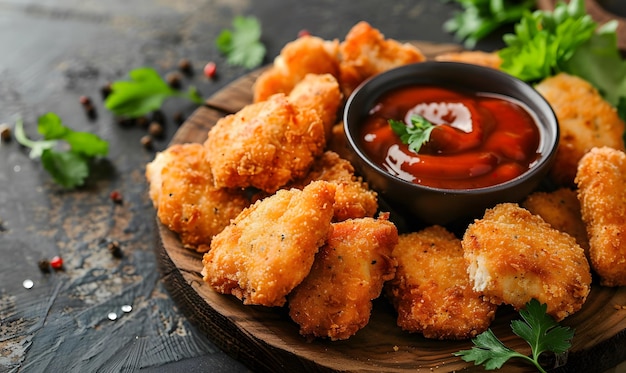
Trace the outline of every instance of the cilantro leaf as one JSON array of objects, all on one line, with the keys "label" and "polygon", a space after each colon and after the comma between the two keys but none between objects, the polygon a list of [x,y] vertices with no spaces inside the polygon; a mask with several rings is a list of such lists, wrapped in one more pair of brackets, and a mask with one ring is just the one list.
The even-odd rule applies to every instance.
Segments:
[{"label": "cilantro leaf", "polygon": [[126,81],[117,81],[111,84],[111,94],[108,95],[105,101],[105,107],[116,115],[132,118],[141,116],[147,114],[160,108],[165,100],[171,97],[180,97],[185,98],[197,104],[202,104],[203,100],[199,95],[195,87],[190,87],[187,92],[180,91],[169,86],[159,75],[155,69],[146,67],[130,70],[129,75],[130,80]]},{"label": "cilantro leaf", "polygon": [[535,0],[529,0],[520,1],[512,0],[455,0],[463,7],[463,11],[456,12],[451,19],[447,20],[444,24],[444,30],[448,32],[454,33],[456,38],[464,41],[465,47],[469,49],[474,48],[477,42],[505,24],[509,24],[517,22],[522,16],[525,11],[535,8]]},{"label": "cilantro leaf", "polygon": [[539,356],[545,352],[552,352],[558,354],[566,352],[571,346],[571,340],[574,335],[574,331],[567,327],[562,327],[550,316],[546,313],[548,305],[539,303],[535,298],[526,304],[524,309],[520,310],[520,315],[523,320],[512,320],[511,325],[512,331],[527,342],[531,346],[532,357],[528,357],[505,346],[493,333],[490,329],[480,334],[471,341],[476,345],[469,350],[463,350],[453,354],[460,357],[467,362],[473,362],[477,365],[484,364],[486,370],[500,369],[506,361],[512,358],[520,358],[532,364],[541,372],[546,373],[539,362]]},{"label": "cilantro leaf", "polygon": [[408,144],[409,150],[418,153],[422,145],[429,141],[430,135],[435,126],[430,122],[420,115],[415,114],[410,117],[411,125],[407,125],[402,121],[400,121],[391,119],[388,121],[393,131],[399,136],[403,144]]},{"label": "cilantro leaf", "polygon": [[45,140],[54,140],[61,139],[68,134],[71,130],[63,125],[61,120],[59,116],[52,112],[41,115],[38,119],[38,132],[43,135]]},{"label": "cilantro leaf", "polygon": [[233,30],[226,29],[221,31],[215,41],[217,47],[220,52],[227,56],[227,63],[240,66],[250,69],[259,66],[262,62],[266,52],[265,46],[260,42],[261,32],[260,22],[254,17],[250,17],[236,16],[232,22]]},{"label": "cilantro leaf", "polygon": [[50,149],[43,150],[41,157],[41,161],[43,166],[53,178],[54,181],[67,188],[74,188],[83,184],[89,173],[89,167],[86,159],[79,154],[71,152],[60,152]]},{"label": "cilantro leaf", "polygon": [[[16,140],[21,144],[31,149],[30,158],[40,158],[43,167],[52,177],[55,182],[67,188],[73,188],[83,185],[89,174],[89,161],[95,156],[106,156],[108,152],[108,142],[91,133],[75,131],[63,125],[60,118],[55,113],[48,113],[38,117],[38,132],[44,136],[44,140],[36,141],[29,139],[25,134],[21,117],[16,122]],[[59,151],[55,149],[62,140],[69,145],[69,150]]]}]

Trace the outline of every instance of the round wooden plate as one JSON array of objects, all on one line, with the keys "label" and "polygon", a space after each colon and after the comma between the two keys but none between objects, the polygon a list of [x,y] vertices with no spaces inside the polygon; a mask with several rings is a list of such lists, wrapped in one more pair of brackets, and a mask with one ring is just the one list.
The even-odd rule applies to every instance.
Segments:
[{"label": "round wooden plate", "polygon": [[[396,326],[395,311],[384,298],[375,301],[370,323],[349,340],[334,342],[320,339],[309,341],[299,335],[297,326],[289,317],[285,308],[271,308],[256,306],[244,306],[237,298],[216,293],[202,278],[200,272],[202,268],[201,255],[182,247],[178,237],[157,221],[157,249],[159,262],[164,281],[171,295],[192,323],[205,333],[222,349],[235,358],[242,361],[255,371],[278,372],[310,371],[329,372],[421,372],[482,371],[482,367],[476,367],[452,355],[457,351],[471,348],[471,341],[441,341],[424,339],[421,335],[406,333]],[[583,309],[561,323],[575,328],[576,332],[569,355],[557,361],[552,361],[556,371],[602,372],[626,360],[626,309],[617,309],[617,305],[626,307],[626,287],[612,288],[594,286]],[[173,138],[172,143],[203,142],[211,126],[220,118],[229,113],[234,113],[252,101],[252,84],[261,71],[256,71],[235,81],[214,95],[186,121]],[[530,354],[530,347],[510,331],[510,322],[518,314],[507,307],[501,307],[491,328],[506,345],[519,351]],[[429,58],[444,52],[461,50],[459,46],[415,42]],[[507,372],[535,371],[528,365],[512,360],[504,366]]]}]

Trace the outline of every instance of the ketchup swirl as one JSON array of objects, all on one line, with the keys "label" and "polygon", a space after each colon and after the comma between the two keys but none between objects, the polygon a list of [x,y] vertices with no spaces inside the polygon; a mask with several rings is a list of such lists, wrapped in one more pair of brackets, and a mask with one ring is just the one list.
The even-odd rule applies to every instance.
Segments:
[{"label": "ketchup swirl", "polygon": [[[492,186],[511,180],[527,171],[539,157],[540,136],[536,121],[521,104],[508,97],[484,93],[465,92],[441,87],[421,86],[411,86],[398,89],[382,96],[370,111],[362,128],[361,141],[367,155],[390,173],[408,181],[432,187],[450,189],[471,189]],[[435,125],[428,142],[423,145],[418,153],[412,152],[393,131],[388,122],[391,118],[409,123],[412,114],[420,114]]]}]

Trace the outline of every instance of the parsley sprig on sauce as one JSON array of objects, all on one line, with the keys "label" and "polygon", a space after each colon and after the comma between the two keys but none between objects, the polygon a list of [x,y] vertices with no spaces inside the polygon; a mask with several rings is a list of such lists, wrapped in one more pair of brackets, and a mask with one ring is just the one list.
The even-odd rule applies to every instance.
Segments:
[{"label": "parsley sprig on sauce", "polygon": [[422,145],[429,141],[431,132],[435,127],[433,124],[422,116],[415,114],[410,117],[411,124],[406,126],[405,122],[392,119],[388,121],[392,129],[400,138],[403,144],[407,144],[410,150],[416,153],[418,153]]},{"label": "parsley sprig on sauce", "polygon": [[546,373],[539,361],[539,356],[545,352],[552,352],[556,354],[565,353],[571,346],[571,341],[575,331],[568,327],[560,326],[551,316],[546,313],[547,306],[532,298],[520,312],[521,320],[512,320],[511,325],[512,332],[524,339],[531,346],[532,356],[530,357],[515,351],[505,346],[494,334],[490,329],[482,333],[472,340],[475,346],[470,349],[457,352],[454,356],[460,356],[465,362],[473,362],[477,365],[484,364],[485,369],[489,370],[500,369],[505,362],[512,358],[518,358],[533,364],[539,372]]}]

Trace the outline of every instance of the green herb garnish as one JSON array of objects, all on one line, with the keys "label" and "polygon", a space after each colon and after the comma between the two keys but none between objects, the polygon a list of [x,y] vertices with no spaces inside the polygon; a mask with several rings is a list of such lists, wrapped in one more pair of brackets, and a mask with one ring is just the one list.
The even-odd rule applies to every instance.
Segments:
[{"label": "green herb garnish", "polygon": [[180,97],[188,99],[199,105],[203,103],[202,98],[194,87],[190,87],[187,92],[180,91],[169,86],[159,75],[155,69],[146,67],[142,67],[129,71],[129,81],[117,81],[111,84],[111,92],[107,97],[105,103],[106,108],[118,116],[133,118],[139,117],[147,114],[160,108],[166,99],[172,97]]},{"label": "green herb garnish", "polygon": [[406,125],[405,122],[392,119],[388,121],[394,133],[401,137],[400,138],[403,144],[407,144],[410,150],[416,153],[418,153],[422,145],[429,141],[430,135],[435,126],[421,115],[413,114],[410,119],[412,125]]},{"label": "green herb garnish", "polygon": [[521,18],[525,11],[530,10],[535,8],[536,4],[535,0],[527,0],[521,1],[517,0],[453,0],[463,7],[463,11],[456,12],[453,17],[444,23],[444,29],[448,32],[454,33],[456,38],[463,41],[466,48],[474,48],[477,42],[504,25],[518,22]]},{"label": "green herb garnish", "polygon": [[[25,135],[22,118],[18,118],[16,122],[15,135],[16,139],[21,145],[30,148],[30,155],[32,159],[40,158],[43,166],[57,183],[67,188],[74,188],[82,185],[89,174],[89,162],[92,158],[108,155],[108,142],[91,133],[75,131],[63,125],[60,118],[54,113],[48,113],[38,117],[38,131],[45,139],[36,141],[30,139]],[[64,151],[57,150],[60,141],[64,141],[70,148]]]},{"label": "green herb garnish", "polygon": [[221,31],[215,42],[217,47],[220,52],[227,56],[227,63],[240,66],[251,69],[261,64],[266,52],[266,47],[260,42],[261,32],[260,22],[254,17],[248,17],[236,16],[233,21],[233,30],[226,29]]},{"label": "green herb garnish", "polygon": [[595,87],[609,103],[616,107],[622,119],[626,119],[626,64],[617,45],[617,22],[614,20],[600,26],[586,13],[584,0],[571,0],[569,4],[559,0],[553,11],[544,11],[526,12],[515,28],[515,33],[504,35],[503,39],[508,46],[498,52],[502,60],[501,69],[506,72],[527,82],[535,82],[556,74],[562,72],[577,76],[587,81]]},{"label": "green herb garnish", "polygon": [[525,81],[536,81],[565,70],[565,64],[574,54],[579,47],[591,38],[598,26],[585,11],[584,0],[572,0],[569,4],[559,1],[556,5],[554,11],[546,11],[538,10],[532,13],[526,12],[520,21],[515,26],[515,33],[503,35],[503,39],[507,46],[499,52],[502,62],[502,70]]},{"label": "green herb garnish", "polygon": [[568,327],[561,326],[550,316],[546,313],[547,304],[540,304],[537,300],[533,299],[526,304],[524,309],[520,310],[520,314],[523,320],[512,320],[511,325],[512,331],[527,342],[531,346],[532,357],[526,356],[507,347],[498,339],[490,329],[482,333],[472,340],[475,346],[468,350],[462,350],[453,355],[460,356],[465,362],[473,362],[477,365],[484,364],[485,369],[492,370],[501,368],[504,363],[512,358],[520,358],[532,364],[541,372],[546,373],[539,363],[539,356],[545,352],[552,352],[556,354],[565,353],[571,346],[571,341],[575,331]]}]

